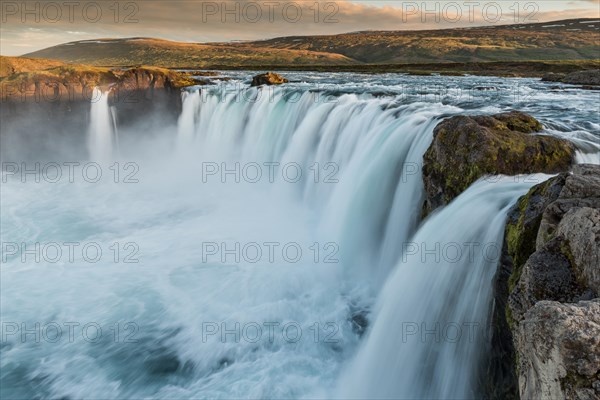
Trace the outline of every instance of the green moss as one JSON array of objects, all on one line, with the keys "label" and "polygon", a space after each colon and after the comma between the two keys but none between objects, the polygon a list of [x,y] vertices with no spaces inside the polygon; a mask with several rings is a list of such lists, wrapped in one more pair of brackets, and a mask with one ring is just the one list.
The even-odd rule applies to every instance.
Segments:
[{"label": "green moss", "polygon": [[589,377],[583,376],[579,374],[572,369],[568,369],[565,377],[560,380],[561,389],[565,392],[566,396],[570,398],[569,393],[575,389],[584,388],[592,388],[593,382],[597,379],[595,376]]},{"label": "green moss", "polygon": [[513,262],[513,270],[509,280],[509,293],[513,291],[520,278],[524,264],[535,251],[536,247],[537,234],[541,223],[542,213],[539,213],[526,222],[526,216],[534,196],[546,196],[548,188],[553,182],[549,180],[530,189],[527,194],[521,197],[517,202],[518,216],[516,222],[510,221],[506,223],[505,234],[508,253],[511,257]]},{"label": "green moss", "polygon": [[439,124],[434,131],[434,142],[424,156],[424,175],[426,186],[430,183],[437,193],[441,188],[443,203],[449,203],[477,180],[486,175],[512,175],[538,173],[555,173],[568,170],[573,161],[575,152],[572,144],[562,139],[541,135],[531,135],[543,129],[541,123],[529,115],[518,112],[510,112],[491,116],[461,116],[453,117]]},{"label": "green moss", "polygon": [[514,329],[514,321],[511,308],[507,305],[505,308],[505,317],[511,331],[511,333]]},{"label": "green moss", "polygon": [[541,123],[534,118],[526,115],[526,114],[509,113],[505,114],[495,117],[503,122],[506,128],[512,131],[516,131],[524,133],[530,133],[537,132],[541,131],[543,127]]}]

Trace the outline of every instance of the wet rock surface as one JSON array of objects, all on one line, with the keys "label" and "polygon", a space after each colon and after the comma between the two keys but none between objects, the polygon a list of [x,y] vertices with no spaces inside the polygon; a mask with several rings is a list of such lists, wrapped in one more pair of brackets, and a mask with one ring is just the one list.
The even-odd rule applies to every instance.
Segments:
[{"label": "wet rock surface", "polygon": [[253,87],[265,85],[278,85],[289,82],[288,80],[280,75],[272,72],[261,74],[254,76],[251,85]]},{"label": "wet rock surface", "polygon": [[566,304],[550,301],[540,301],[525,314],[524,321],[515,332],[515,345],[519,352],[519,387],[522,399],[596,399],[600,398],[600,331],[600,299],[584,301],[573,304]]},{"label": "wet rock surface", "polygon": [[[517,202],[509,214],[505,234],[504,254],[496,278],[495,307],[501,307],[505,304],[505,322],[500,309],[494,309],[494,330],[492,356],[496,368],[511,368],[510,359],[516,369],[520,397],[524,399],[540,398],[599,399],[600,357],[600,323],[600,284],[600,165],[575,165],[571,173],[562,174],[535,186]],[[511,358],[506,340],[512,335],[514,353]],[[508,326],[508,332],[500,330]],[[511,276],[506,280],[508,269]],[[509,385],[517,384],[506,381]]]},{"label": "wet rock surface", "polygon": [[520,112],[511,112],[488,116],[454,116],[438,124],[434,131],[434,138],[424,157],[423,176],[427,198],[424,205],[424,216],[438,207],[449,203],[475,181],[483,176],[500,174],[511,175],[539,173],[557,173],[569,170],[574,158],[574,146],[567,141],[554,137],[532,134],[542,130],[542,126],[535,118]]}]

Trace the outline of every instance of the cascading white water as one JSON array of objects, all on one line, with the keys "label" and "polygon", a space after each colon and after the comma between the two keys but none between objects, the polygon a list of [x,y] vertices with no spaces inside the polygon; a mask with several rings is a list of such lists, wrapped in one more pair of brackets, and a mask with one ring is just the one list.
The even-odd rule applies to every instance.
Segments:
[{"label": "cascading white water", "polygon": [[[450,97],[409,99],[396,89],[404,82],[421,81],[425,90],[442,77],[424,77],[335,75],[326,91],[314,84],[318,76],[303,75],[284,87],[241,90],[230,82],[185,93],[177,127],[155,128],[150,124],[122,128],[122,147],[117,148],[115,119],[110,114],[107,94],[96,90],[89,132],[90,159],[107,162],[119,151],[121,160],[136,161],[138,183],[123,183],[124,174],[92,184],[86,181],[23,185],[18,179],[2,185],[2,236],[17,242],[94,242],[104,249],[105,258],[91,265],[77,252],[75,262],[39,263],[10,256],[2,270],[2,321],[34,323],[64,322],[97,323],[106,332],[114,332],[115,323],[134,322],[139,328],[135,343],[114,340],[107,333],[100,342],[62,340],[55,343],[24,343],[14,334],[2,346],[0,397],[27,398],[185,398],[474,397],[474,370],[485,345],[480,341],[430,343],[411,334],[402,342],[402,321],[405,329],[430,329],[432,323],[451,329],[455,320],[465,337],[470,330],[460,322],[486,325],[493,261],[479,258],[437,263],[410,248],[402,256],[403,242],[431,249],[452,242],[499,243],[506,207],[533,183],[479,183],[419,227],[423,192],[420,164],[437,122],[446,116],[466,112],[499,112],[515,106],[512,98],[478,103]],[[202,261],[202,242],[333,242],[338,244],[337,263],[314,262],[310,254],[299,262]],[[266,329],[258,341],[203,338],[203,324],[224,322],[230,330],[234,325],[296,322],[305,335],[297,342],[269,338]],[[227,167],[264,162],[299,165],[304,175],[295,183],[283,180],[281,167],[270,184],[264,167],[262,180],[256,184],[217,175],[202,180],[203,163]],[[556,134],[568,137],[577,131],[584,153],[597,153],[597,127],[568,109],[550,112]],[[114,243],[138,245],[137,264],[114,263]],[[567,93],[555,105],[579,104],[594,116],[590,93]],[[535,116],[547,110],[547,92],[531,89],[538,97],[529,103]],[[369,314],[370,332],[361,337],[354,324],[355,313]],[[329,322],[338,329],[330,342],[323,326]],[[466,86],[475,78],[456,78],[457,85]],[[507,80],[490,78],[494,85],[505,85]],[[452,256],[452,247],[438,255]]]},{"label": "cascading white water", "polygon": [[365,343],[339,383],[339,398],[415,399],[428,398],[478,398],[475,379],[479,358],[485,348],[490,312],[492,282],[501,253],[503,229],[508,209],[534,184],[548,178],[507,177],[497,182],[482,180],[475,183],[448,206],[428,219],[411,240],[402,244],[404,250],[401,258],[382,291],[375,312],[375,322]]},{"label": "cascading white water", "polygon": [[[431,134],[440,114],[459,112],[459,108],[438,104],[416,103],[390,106],[389,100],[351,94],[335,97],[313,92],[278,88],[274,89],[252,89],[244,93],[219,89],[183,93],[183,108],[178,123],[177,148],[184,153],[199,154],[202,160],[234,160],[244,162],[278,162],[282,165],[299,164],[304,172],[301,184],[290,186],[293,195],[319,209],[321,222],[319,228],[322,235],[339,244],[341,259],[348,273],[365,282],[371,281],[375,289],[380,286],[399,255],[397,244],[414,232],[420,217],[419,209],[423,196],[421,172],[422,157],[431,140]],[[319,168],[319,179],[312,173]]]},{"label": "cascading white water", "polygon": [[93,91],[93,95],[91,103],[90,120],[88,131],[88,148],[91,160],[103,164],[108,164],[111,160],[113,156],[113,151],[115,139],[115,122],[112,110],[108,103],[110,91],[103,92],[100,88],[95,87]]}]

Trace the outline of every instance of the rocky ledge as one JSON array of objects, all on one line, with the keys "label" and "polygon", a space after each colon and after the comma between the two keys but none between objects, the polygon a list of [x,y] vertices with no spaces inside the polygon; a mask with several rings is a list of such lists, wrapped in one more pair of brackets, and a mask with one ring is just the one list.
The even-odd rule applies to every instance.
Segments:
[{"label": "rocky ledge", "polygon": [[15,73],[2,78],[0,82],[2,101],[14,101],[18,102],[35,101],[83,101],[91,99],[93,88],[97,87],[124,95],[129,92],[140,91],[150,91],[157,89],[175,90],[178,92],[180,88],[200,83],[193,78],[182,73],[162,68],[145,66],[122,69],[113,69],[76,65],[64,65],[43,70]]},{"label": "rocky ledge", "polygon": [[519,199],[508,214],[502,257],[495,279],[494,308],[492,330],[492,353],[488,367],[489,397],[498,399],[517,398],[598,399],[600,386],[600,324],[598,312],[600,288],[600,165],[575,165],[571,172],[560,174],[531,188],[527,194]]},{"label": "rocky ledge", "polygon": [[564,173],[534,187],[521,198],[509,214],[505,236],[508,266],[511,271],[507,284],[509,296],[505,314],[514,346],[519,393],[522,399],[537,398],[600,399],[600,286],[600,166],[588,165],[576,165],[571,173]]},{"label": "rocky ledge", "polygon": [[568,141],[549,136],[534,134],[542,130],[541,123],[529,115],[519,112],[510,112],[489,116],[454,116],[442,122],[435,128],[433,141],[424,156],[423,174],[426,196],[423,213],[426,215],[433,210],[450,202],[480,177],[487,175],[512,175],[538,173],[556,173],[568,170],[574,159],[575,151],[573,145]]},{"label": "rocky ledge", "polygon": [[66,64],[60,66],[31,71],[22,71],[0,78],[0,92],[2,105],[0,116],[9,131],[25,135],[31,132],[33,138],[49,133],[80,132],[86,129],[91,103],[95,101],[93,91],[96,86],[105,91],[110,91],[109,103],[115,108],[120,127],[127,127],[142,121],[148,121],[150,116],[157,117],[155,123],[163,123],[167,125],[177,120],[181,110],[181,88],[202,83],[184,73],[162,68],[146,66],[113,69],[88,66]]},{"label": "rocky ledge", "polygon": [[542,79],[542,81],[553,82],[557,82],[576,85],[581,85],[586,86],[591,88],[600,86],[600,68],[595,70],[588,70],[572,72],[567,74],[561,73],[549,73],[545,75]]}]

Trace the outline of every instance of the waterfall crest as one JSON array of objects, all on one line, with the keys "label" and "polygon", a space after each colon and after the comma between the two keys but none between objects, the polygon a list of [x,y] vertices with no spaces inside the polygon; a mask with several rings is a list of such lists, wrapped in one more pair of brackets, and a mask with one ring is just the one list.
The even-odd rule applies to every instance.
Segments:
[{"label": "waterfall crest", "polygon": [[[293,185],[292,194],[302,201],[309,202],[320,210],[322,234],[339,242],[342,261],[352,271],[378,287],[399,255],[395,244],[406,239],[416,229],[420,213],[415,211],[421,204],[423,193],[421,174],[422,157],[430,142],[439,115],[460,111],[457,107],[426,103],[396,104],[391,100],[351,94],[335,97],[303,90],[282,88],[266,91],[254,89],[244,94],[222,88],[184,92],[182,113],[178,123],[177,150],[204,160],[234,160],[244,162],[279,162],[283,165],[294,163],[301,165],[305,173],[299,185]],[[319,169],[320,177],[315,180],[314,167]]]}]

